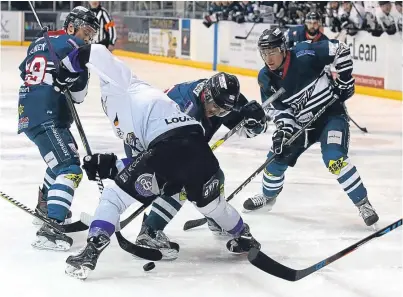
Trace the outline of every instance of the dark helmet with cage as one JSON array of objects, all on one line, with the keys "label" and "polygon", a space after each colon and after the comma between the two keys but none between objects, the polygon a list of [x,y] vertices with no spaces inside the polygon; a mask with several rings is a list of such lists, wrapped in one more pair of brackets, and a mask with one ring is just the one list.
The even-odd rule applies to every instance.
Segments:
[{"label": "dark helmet with cage", "polygon": [[236,76],[232,75],[222,72],[213,75],[210,79],[208,79],[203,88],[204,99],[205,103],[213,103],[221,109],[221,112],[217,116],[221,117],[225,116],[231,112],[234,108],[238,100],[240,92],[240,85],[238,80]]},{"label": "dark helmet with cage", "polygon": [[318,35],[321,24],[321,17],[319,13],[317,12],[310,12],[306,15],[305,20],[305,29],[307,33],[311,36],[313,36]]},{"label": "dark helmet with cage", "polygon": [[280,53],[281,52],[285,52],[287,48],[286,45],[286,39],[283,32],[278,28],[273,28],[275,29],[268,29],[264,30],[260,37],[259,36],[258,45],[259,51],[262,58],[266,63],[267,57],[273,50],[278,48]]},{"label": "dark helmet with cage", "polygon": [[88,9],[82,6],[77,6],[68,14],[65,20],[63,27],[66,31],[69,25],[69,24],[73,24],[74,30],[74,35],[80,28],[84,27],[88,27],[90,28],[94,31],[93,32],[92,36],[94,36],[99,29],[99,22],[95,14]]}]

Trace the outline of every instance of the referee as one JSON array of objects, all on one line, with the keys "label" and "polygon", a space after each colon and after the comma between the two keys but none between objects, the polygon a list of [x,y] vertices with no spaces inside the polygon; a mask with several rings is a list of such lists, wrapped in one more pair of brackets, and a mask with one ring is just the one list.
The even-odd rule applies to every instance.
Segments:
[{"label": "referee", "polygon": [[100,30],[99,28],[98,33],[94,38],[92,42],[105,45],[110,51],[112,51],[116,41],[117,37],[115,25],[113,20],[111,16],[105,8],[101,6],[99,1],[89,1],[90,6],[90,10],[95,14],[98,20],[100,25]]}]

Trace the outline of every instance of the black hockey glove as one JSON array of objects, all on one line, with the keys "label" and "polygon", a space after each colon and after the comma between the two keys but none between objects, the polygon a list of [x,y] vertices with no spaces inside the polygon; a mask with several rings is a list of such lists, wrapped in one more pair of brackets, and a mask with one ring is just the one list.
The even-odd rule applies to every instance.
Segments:
[{"label": "black hockey glove", "polygon": [[96,175],[98,172],[100,179],[104,179],[108,178],[113,180],[118,172],[116,165],[117,156],[112,153],[110,154],[98,154],[88,155],[84,157],[83,161],[83,165],[82,167],[86,172],[89,180],[95,180]]},{"label": "black hockey glove", "polygon": [[341,80],[338,78],[335,79],[334,84],[334,93],[339,96],[339,99],[343,102],[345,101],[354,95],[355,91],[355,80],[352,76],[349,81],[345,82]]},{"label": "black hockey glove", "polygon": [[56,72],[56,70],[52,70],[51,72],[53,79],[53,85],[56,92],[63,92],[74,84],[74,83],[79,77],[79,73],[72,73],[65,68],[60,66],[59,73]]},{"label": "black hockey glove", "polygon": [[266,121],[266,115],[261,105],[254,100],[250,102],[249,102],[241,108],[240,112],[243,117],[244,117],[245,121],[245,127],[248,129],[253,129],[259,125],[262,126]]}]

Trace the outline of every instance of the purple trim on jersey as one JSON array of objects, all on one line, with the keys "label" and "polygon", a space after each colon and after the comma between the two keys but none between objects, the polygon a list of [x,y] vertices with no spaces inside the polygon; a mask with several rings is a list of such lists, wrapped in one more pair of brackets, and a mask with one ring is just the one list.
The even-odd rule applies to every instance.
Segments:
[{"label": "purple trim on jersey", "polygon": [[68,54],[68,58],[70,62],[72,69],[76,72],[80,72],[85,71],[80,67],[79,56],[78,58],[79,50],[77,49],[78,48],[74,49]]},{"label": "purple trim on jersey", "polygon": [[227,232],[235,236],[238,236],[242,231],[244,226],[243,219],[240,217],[238,222],[234,228],[228,231]]},{"label": "purple trim on jersey", "polygon": [[115,226],[111,223],[106,221],[100,220],[93,220],[90,226],[89,234],[96,233],[102,233],[102,231],[106,231],[110,237],[111,236],[114,234],[115,230]]},{"label": "purple trim on jersey", "polygon": [[132,159],[134,158],[124,158],[120,160],[122,161],[122,162],[125,167],[134,160]]}]

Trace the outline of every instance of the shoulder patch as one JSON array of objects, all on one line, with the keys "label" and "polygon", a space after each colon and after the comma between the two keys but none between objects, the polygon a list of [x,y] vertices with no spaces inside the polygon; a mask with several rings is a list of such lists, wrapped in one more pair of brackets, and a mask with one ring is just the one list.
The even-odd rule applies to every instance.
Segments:
[{"label": "shoulder patch", "polygon": [[302,50],[297,52],[296,53],[296,57],[298,58],[302,56],[307,55],[315,56],[315,51],[313,50]]}]

